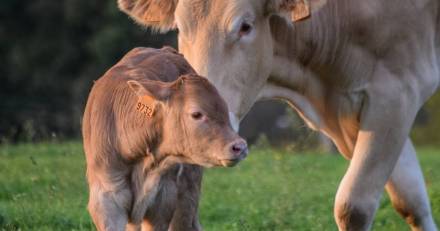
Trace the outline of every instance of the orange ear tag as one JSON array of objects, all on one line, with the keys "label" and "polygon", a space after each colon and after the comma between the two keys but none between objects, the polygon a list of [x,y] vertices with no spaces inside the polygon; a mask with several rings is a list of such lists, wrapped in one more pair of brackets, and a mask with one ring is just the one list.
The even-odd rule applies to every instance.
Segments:
[{"label": "orange ear tag", "polygon": [[296,22],[307,18],[310,17],[311,12],[310,11],[310,4],[309,0],[297,0],[297,1],[294,8],[292,12],[292,17],[294,22]]},{"label": "orange ear tag", "polygon": [[143,95],[145,96],[139,97],[136,107],[136,110],[148,117],[152,117],[154,113],[156,104],[155,105],[155,100],[151,97],[147,95]]}]

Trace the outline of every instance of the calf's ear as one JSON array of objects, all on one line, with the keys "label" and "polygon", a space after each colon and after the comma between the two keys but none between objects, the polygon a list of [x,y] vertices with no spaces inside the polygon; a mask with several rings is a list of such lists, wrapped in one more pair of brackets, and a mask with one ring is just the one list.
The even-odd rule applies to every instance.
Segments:
[{"label": "calf's ear", "polygon": [[178,0],[117,0],[120,9],[131,17],[137,22],[143,25],[151,27],[160,31],[165,32],[175,28],[174,15]]},{"label": "calf's ear", "polygon": [[127,83],[131,90],[140,98],[147,98],[149,97],[153,100],[163,101],[169,98],[170,95],[172,90],[169,84],[160,82],[158,81],[149,81],[141,83],[135,80],[128,80]]},{"label": "calf's ear", "polygon": [[306,19],[310,17],[312,13],[317,11],[323,7],[327,2],[327,0],[268,0],[267,5],[267,11],[271,14],[279,14],[286,17],[294,22]]}]

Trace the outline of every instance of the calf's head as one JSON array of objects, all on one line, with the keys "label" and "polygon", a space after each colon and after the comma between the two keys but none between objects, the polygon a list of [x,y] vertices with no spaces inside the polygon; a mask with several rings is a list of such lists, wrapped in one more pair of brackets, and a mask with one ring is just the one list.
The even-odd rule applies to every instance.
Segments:
[{"label": "calf's head", "polygon": [[166,83],[155,81],[140,82],[133,80],[127,82],[132,91],[136,94],[139,99],[139,105],[146,104],[145,109],[140,110],[148,116],[160,118],[158,124],[154,124],[159,131],[160,136],[157,151],[164,155],[172,155],[180,158],[182,162],[197,164],[207,167],[216,166],[233,166],[241,160],[246,157],[248,151],[246,142],[232,129],[229,121],[228,112],[226,104],[217,91],[206,79],[196,75],[186,75],[171,83]]},{"label": "calf's head", "polygon": [[277,16],[278,20],[284,18],[288,21],[301,19],[309,16],[312,11],[324,5],[327,0],[160,0],[118,0],[120,8],[140,23],[163,31],[178,28],[179,32],[178,37],[180,51],[199,74],[207,77],[217,88],[228,104],[234,128],[238,128],[238,121],[243,117],[258,98],[258,94],[270,76],[274,53],[274,47],[278,45],[273,41],[272,28],[273,21],[271,16]]}]

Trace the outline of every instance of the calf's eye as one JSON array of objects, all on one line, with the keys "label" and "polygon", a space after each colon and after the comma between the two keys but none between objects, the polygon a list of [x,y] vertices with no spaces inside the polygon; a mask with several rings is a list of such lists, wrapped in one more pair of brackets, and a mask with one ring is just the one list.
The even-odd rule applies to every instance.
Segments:
[{"label": "calf's eye", "polygon": [[193,112],[192,114],[191,112],[191,117],[196,120],[199,120],[203,118],[203,114],[200,112]]},{"label": "calf's eye", "polygon": [[239,34],[240,36],[244,36],[249,34],[251,32],[252,28],[252,27],[249,23],[243,22],[240,27]]}]

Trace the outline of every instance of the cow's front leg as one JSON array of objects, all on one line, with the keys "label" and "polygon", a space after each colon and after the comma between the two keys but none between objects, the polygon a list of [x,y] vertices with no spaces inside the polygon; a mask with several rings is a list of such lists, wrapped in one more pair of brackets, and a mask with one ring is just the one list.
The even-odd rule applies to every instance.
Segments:
[{"label": "cow's front leg", "polygon": [[[389,178],[399,157],[418,108],[402,93],[396,91],[394,97],[390,95],[383,95],[384,91],[374,92],[366,92],[360,115],[360,127],[356,141],[351,162],[347,171],[341,182],[336,196],[334,212],[336,221],[340,230],[368,230],[371,226],[376,209],[385,185]],[[387,91],[393,92],[391,88]]]},{"label": "cow's front leg", "polygon": [[418,230],[433,231],[437,230],[432,216],[428,196],[427,198],[426,188],[422,173],[416,154],[415,150],[410,140],[408,138],[399,159],[386,186],[386,189],[390,197],[394,207],[405,219],[412,228],[412,230]]}]

